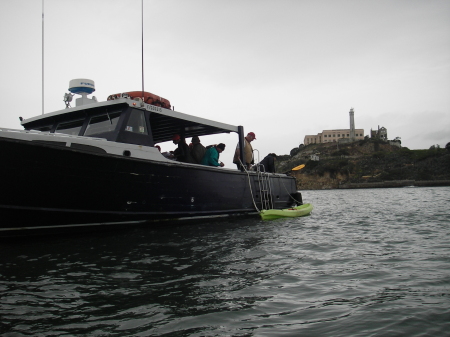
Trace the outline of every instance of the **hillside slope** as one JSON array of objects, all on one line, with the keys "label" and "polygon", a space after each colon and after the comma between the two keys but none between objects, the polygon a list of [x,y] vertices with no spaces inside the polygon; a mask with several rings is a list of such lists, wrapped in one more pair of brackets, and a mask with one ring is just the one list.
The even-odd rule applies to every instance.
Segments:
[{"label": "hillside slope", "polygon": [[[297,178],[298,189],[305,189],[341,188],[350,184],[359,184],[374,183],[374,187],[381,182],[410,181],[429,181],[436,180],[441,181],[450,180],[450,152],[445,149],[435,148],[427,150],[411,150],[390,145],[380,140],[366,139],[366,140],[343,145],[335,143],[321,144],[314,144],[303,147],[298,151],[290,151],[296,155],[280,156],[277,163],[277,172],[289,173]],[[298,171],[291,171],[291,169],[301,164],[305,164],[304,168]],[[319,162],[309,159],[314,153],[320,158]]]}]

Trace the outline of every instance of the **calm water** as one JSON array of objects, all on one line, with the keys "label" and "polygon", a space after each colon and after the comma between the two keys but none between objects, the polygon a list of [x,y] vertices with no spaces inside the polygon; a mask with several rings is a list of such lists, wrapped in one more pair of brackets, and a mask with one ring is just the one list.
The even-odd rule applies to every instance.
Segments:
[{"label": "calm water", "polygon": [[83,235],[0,242],[0,335],[5,336],[450,336],[450,187],[425,188],[307,191],[303,193],[303,201],[313,203],[315,208],[311,217],[263,222],[257,217],[225,220],[151,229],[137,228],[105,235]]}]

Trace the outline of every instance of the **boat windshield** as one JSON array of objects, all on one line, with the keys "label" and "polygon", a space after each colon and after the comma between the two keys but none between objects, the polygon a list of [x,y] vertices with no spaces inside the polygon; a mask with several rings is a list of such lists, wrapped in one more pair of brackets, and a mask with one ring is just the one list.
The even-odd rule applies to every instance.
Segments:
[{"label": "boat windshield", "polygon": [[96,134],[114,131],[118,122],[121,112],[120,110],[116,112],[110,112],[95,116],[91,117],[88,125],[84,134],[86,136],[90,136]]},{"label": "boat windshield", "polygon": [[47,126],[42,126],[33,128],[30,130],[35,130],[43,132],[45,132],[49,133],[51,131],[52,127],[52,125],[45,125]]},{"label": "boat windshield", "polygon": [[62,122],[58,124],[55,132],[60,133],[62,133],[70,135],[79,135],[79,133],[83,125],[84,121],[84,119],[81,119],[77,120],[65,122]]},{"label": "boat windshield", "polygon": [[145,120],[145,116],[143,111],[136,110],[132,110],[126,127],[125,130],[130,132],[147,135],[148,134]]}]

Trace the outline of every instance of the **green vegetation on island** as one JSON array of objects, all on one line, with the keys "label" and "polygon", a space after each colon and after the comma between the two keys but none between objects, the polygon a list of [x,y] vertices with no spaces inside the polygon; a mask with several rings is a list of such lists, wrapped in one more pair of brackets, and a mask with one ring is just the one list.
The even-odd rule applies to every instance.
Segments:
[{"label": "green vegetation on island", "polygon": [[[411,150],[405,147],[401,147],[394,143],[367,137],[363,140],[350,143],[331,143],[303,145],[291,150],[289,155],[278,156],[277,167],[277,173],[288,173],[296,177],[299,189],[349,188],[364,187],[377,187],[400,186],[398,181],[403,181],[407,185],[415,182],[434,181],[433,185],[450,185],[450,142],[444,148],[434,145],[427,150]],[[305,167],[300,170],[292,171],[292,168],[305,163]]]}]

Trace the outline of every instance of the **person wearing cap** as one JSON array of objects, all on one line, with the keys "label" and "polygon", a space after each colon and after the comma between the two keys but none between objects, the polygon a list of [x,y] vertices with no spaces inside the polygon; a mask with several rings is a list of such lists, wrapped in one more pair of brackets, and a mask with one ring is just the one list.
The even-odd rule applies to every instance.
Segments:
[{"label": "person wearing cap", "polygon": [[[249,170],[254,162],[253,157],[253,149],[250,143],[254,140],[256,140],[256,137],[254,132],[249,132],[245,138],[244,136],[244,165],[247,170]],[[238,169],[241,170],[242,166],[240,162],[240,155],[239,144],[238,142],[233,160],[233,161],[237,166]]]},{"label": "person wearing cap", "polygon": [[200,143],[200,140],[198,136],[195,136],[191,138],[192,147],[190,150],[191,156],[195,163],[200,164],[204,155],[206,151],[205,147]]},{"label": "person wearing cap", "polygon": [[223,152],[225,148],[225,144],[221,143],[210,147],[206,150],[205,154],[202,159],[201,164],[203,165],[212,166],[219,167],[217,166],[223,167],[224,165],[221,161],[219,164],[219,154]]},{"label": "person wearing cap", "polygon": [[185,140],[180,137],[180,135],[176,134],[173,137],[173,143],[178,146],[173,153],[174,156],[177,161],[189,163],[194,163],[194,161],[191,156],[190,154],[189,147],[186,143]]},{"label": "person wearing cap", "polygon": [[275,153],[270,153],[258,164],[261,172],[275,173],[275,163],[277,156]]}]

